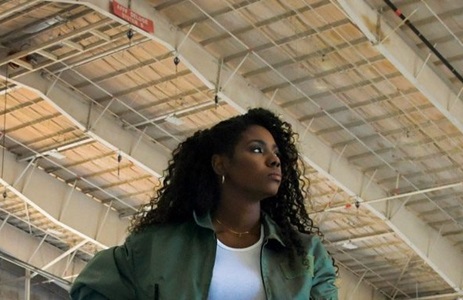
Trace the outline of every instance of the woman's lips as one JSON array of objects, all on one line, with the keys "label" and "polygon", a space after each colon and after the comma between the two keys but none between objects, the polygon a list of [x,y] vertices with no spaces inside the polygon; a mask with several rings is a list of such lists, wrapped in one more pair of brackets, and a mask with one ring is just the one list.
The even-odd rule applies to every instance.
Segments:
[{"label": "woman's lips", "polygon": [[281,174],[277,173],[272,173],[268,175],[270,178],[274,180],[280,182],[281,180],[281,176],[282,178]]}]

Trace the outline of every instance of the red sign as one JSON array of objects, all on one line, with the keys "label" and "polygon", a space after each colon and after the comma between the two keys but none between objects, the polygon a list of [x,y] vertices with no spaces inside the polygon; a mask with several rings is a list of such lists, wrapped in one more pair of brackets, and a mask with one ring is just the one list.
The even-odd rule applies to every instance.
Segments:
[{"label": "red sign", "polygon": [[133,11],[129,8],[122,5],[115,0],[112,1],[113,5],[113,13],[117,16],[123,19],[137,27],[149,33],[154,33],[154,25],[153,21],[140,15]]}]

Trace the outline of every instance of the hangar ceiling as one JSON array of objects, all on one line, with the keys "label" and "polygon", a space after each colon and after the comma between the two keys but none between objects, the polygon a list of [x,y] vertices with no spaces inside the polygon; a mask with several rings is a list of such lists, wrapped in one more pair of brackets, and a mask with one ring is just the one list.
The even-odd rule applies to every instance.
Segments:
[{"label": "hangar ceiling", "polygon": [[340,265],[389,299],[454,299],[463,293],[463,105],[462,101],[463,43],[463,2],[447,0],[290,0],[220,0],[120,1],[98,0],[73,1],[1,0],[0,5],[0,118],[1,137],[0,192],[0,256],[11,256],[64,282],[71,282],[95,252],[124,241],[130,216],[154,194],[172,149],[193,132],[256,106],[270,108],[291,123],[299,135],[298,143],[311,185],[311,198],[307,200],[307,210],[324,232],[326,245]]}]

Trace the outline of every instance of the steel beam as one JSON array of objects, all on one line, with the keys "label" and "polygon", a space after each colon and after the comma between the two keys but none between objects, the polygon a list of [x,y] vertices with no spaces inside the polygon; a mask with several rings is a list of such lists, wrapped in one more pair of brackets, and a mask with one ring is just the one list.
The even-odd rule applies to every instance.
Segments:
[{"label": "steel beam", "polygon": [[[41,239],[30,235],[23,231],[9,224],[5,224],[0,234],[0,259],[9,259],[1,253],[15,258],[14,264],[15,263],[21,262],[21,265],[26,269],[31,266],[30,270],[54,281],[64,287],[69,289],[69,282],[62,279],[63,272],[67,267],[66,275],[72,274],[78,272],[84,267],[86,263],[76,257],[70,262],[63,260],[56,263],[46,271],[40,269],[42,266],[47,264],[63,254],[63,251],[47,243],[40,245]],[[35,256],[31,256],[36,249],[38,249]],[[32,259],[28,261],[31,257]]]},{"label": "steel beam", "polygon": [[[101,114],[103,108],[93,105],[85,99],[79,94],[74,92],[58,83],[54,84],[54,78],[49,79],[35,72],[13,79],[8,79],[16,84],[29,89],[35,92],[66,117],[89,136],[114,151],[120,153],[124,157],[130,160],[150,174],[156,177],[160,177],[163,171],[167,166],[167,162],[170,154],[166,149],[146,138],[139,141],[133,131],[124,129],[121,124],[117,123],[114,118],[106,114]],[[0,72],[0,77],[5,77],[5,73],[2,69]],[[91,120],[88,120],[88,112],[91,111]],[[133,143],[137,143],[137,148],[133,147]]]},{"label": "steel beam", "polygon": [[[37,168],[28,168],[29,164],[25,162],[18,162],[13,154],[6,152],[4,154],[4,174],[0,181],[11,193],[13,193],[21,199],[28,205],[33,207],[44,215],[52,222],[103,248],[118,244],[125,235],[128,222],[119,218],[118,212],[113,210],[109,212],[102,230],[102,234],[97,236],[97,229],[99,224],[99,220],[106,214],[106,207],[82,193],[74,190],[74,187],[56,179],[48,174],[44,171]],[[25,176],[18,176],[23,173]]]},{"label": "steel beam", "polygon": [[[385,22],[381,18],[377,11],[371,8],[365,1],[351,0],[340,0],[338,1],[351,20],[357,25],[378,51],[388,59],[402,74],[409,81],[456,127],[463,133],[463,102],[460,94],[454,92],[442,77],[442,75],[437,74],[425,59],[421,58],[409,44],[401,38],[397,32]],[[377,28],[380,28],[380,37],[378,34]],[[379,19],[380,24],[377,24]]]}]

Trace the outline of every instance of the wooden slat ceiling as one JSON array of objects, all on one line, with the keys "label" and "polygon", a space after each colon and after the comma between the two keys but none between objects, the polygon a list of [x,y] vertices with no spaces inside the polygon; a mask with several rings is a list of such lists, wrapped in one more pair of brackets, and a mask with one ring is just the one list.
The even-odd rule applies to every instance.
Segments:
[{"label": "wooden slat ceiling", "polygon": [[[390,196],[417,192],[401,199],[403,207],[439,233],[440,238],[448,240],[460,254],[463,250],[463,187],[463,134],[457,124],[432,103],[415,83],[406,78],[391,61],[381,54],[342,8],[341,1],[332,0],[290,1],[270,0],[172,1],[150,0],[151,8],[172,23],[172,31],[179,30],[213,57],[268,98],[266,105],[273,105],[301,124],[300,136],[312,134]],[[239,109],[221,97],[215,98],[221,88],[226,90],[227,78],[222,78],[213,89],[184,60],[175,65],[174,58],[182,52],[181,45],[177,52],[123,21],[76,2],[0,0],[0,66],[6,76],[0,84],[0,104],[3,151],[65,183],[126,218],[153,196],[160,183],[157,177],[88,133],[93,129],[98,130],[99,114],[110,117],[123,128],[141,139],[147,139],[169,153],[179,142],[197,130],[239,113]],[[454,299],[457,291],[383,219],[362,204],[357,208],[356,203],[362,196],[349,193],[337,182],[306,161],[307,177],[311,184],[311,198],[307,200],[307,209],[325,234],[327,247],[341,266],[381,292],[387,298],[406,299],[418,296],[443,295],[439,299]],[[463,1],[422,0],[418,1],[393,1],[414,25],[458,72],[463,72],[462,40]],[[0,200],[0,221],[13,225],[34,236],[47,235],[46,242],[66,252],[81,238],[55,222],[3,186],[6,197]],[[380,14],[383,22],[387,22],[445,83],[459,97],[448,101],[461,103],[462,82],[448,68],[382,0],[361,0]],[[68,89],[97,110],[89,112],[88,128],[80,128],[41,94],[15,82],[35,73],[57,85]],[[86,261],[102,247],[89,242],[77,250],[77,258]],[[341,246],[349,240],[359,247],[351,251]],[[131,29],[136,33],[131,39],[126,35]],[[332,167],[336,168],[337,158],[333,158]],[[9,170],[1,168],[1,176]]]}]

